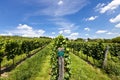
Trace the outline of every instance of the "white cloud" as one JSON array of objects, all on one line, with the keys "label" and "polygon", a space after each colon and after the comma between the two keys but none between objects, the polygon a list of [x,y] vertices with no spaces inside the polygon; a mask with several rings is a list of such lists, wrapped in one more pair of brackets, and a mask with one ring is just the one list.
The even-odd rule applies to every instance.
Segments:
[{"label": "white cloud", "polygon": [[85,34],[85,36],[89,36],[89,34]]},{"label": "white cloud", "polygon": [[110,35],[119,34],[117,33],[111,32],[107,32],[106,34]]},{"label": "white cloud", "polygon": [[5,34],[1,34],[4,35],[17,35],[25,37],[38,37],[42,36],[45,32],[45,31],[41,29],[35,30],[30,26],[29,26],[26,24],[19,24],[16,28],[15,30],[9,31]]},{"label": "white cloud", "polygon": [[86,21],[92,21],[96,19],[97,18],[99,17],[97,16],[92,16],[88,18],[87,17]]},{"label": "white cloud", "polygon": [[47,37],[53,38],[57,37],[55,36],[49,36]]},{"label": "white cloud", "polygon": [[105,33],[110,35],[114,33],[111,32],[107,32],[109,33]]},{"label": "white cloud", "polygon": [[52,32],[52,34],[57,34],[54,32]]},{"label": "white cloud", "polygon": [[70,34],[71,32],[71,30],[62,30],[58,32],[60,33],[58,34]]},{"label": "white cloud", "polygon": [[71,33],[75,31],[80,27],[75,24],[63,18],[53,18],[55,19],[50,19],[50,21],[52,21],[57,27],[58,25],[58,28],[59,32],[57,33],[61,34],[65,34],[66,35]]},{"label": "white cloud", "polygon": [[105,30],[99,30],[95,33],[100,34],[108,32]]},{"label": "white cloud", "polygon": [[116,28],[120,28],[120,23],[116,24],[118,25],[115,25]]},{"label": "white cloud", "polygon": [[35,32],[39,33],[37,34],[44,34],[45,32],[45,31],[41,29]]},{"label": "white cloud", "polygon": [[115,23],[120,22],[120,14],[119,14],[114,18],[112,18],[109,20],[111,23]]},{"label": "white cloud", "polygon": [[71,33],[71,30],[64,30],[64,33],[69,34]]},{"label": "white cloud", "polygon": [[[29,31],[30,30],[27,31],[21,30],[21,32],[17,32],[15,33],[19,34],[24,37],[38,37],[42,36],[45,31],[43,30],[35,30],[35,31],[33,30]],[[18,29],[18,31],[19,31],[19,30]]]},{"label": "white cloud", "polygon": [[79,26],[75,25],[75,24],[65,20],[65,19],[61,20],[56,20],[55,19],[54,24],[56,24],[56,26],[58,26],[59,33],[62,34],[62,33],[65,34],[71,34],[69,33],[73,32],[77,30]]},{"label": "white cloud", "polygon": [[59,34],[63,34],[63,31],[59,31]]},{"label": "white cloud", "polygon": [[78,29],[79,25],[78,27],[77,25],[73,23],[68,21],[69,20],[63,19],[59,19],[61,20],[56,20],[52,21],[55,22],[53,23],[57,25],[56,26],[60,27],[57,29],[61,30],[64,30],[70,32]]},{"label": "white cloud", "polygon": [[86,27],[88,28],[84,28],[85,31],[90,31],[90,28]]},{"label": "white cloud", "polygon": [[113,0],[105,6],[104,2],[103,4],[100,4],[100,3],[96,6],[97,10],[99,10],[100,13],[104,13],[108,11],[113,11],[119,7],[120,5],[120,0]]},{"label": "white cloud", "polygon": [[60,20],[62,19],[58,20],[55,20],[54,23],[58,26],[59,34],[63,34],[68,35],[66,34],[71,34],[71,32],[73,32],[77,30],[79,26],[75,25],[75,24],[68,21],[64,19]]},{"label": "white cloud", "polygon": [[58,22],[58,20],[55,24],[59,26],[60,28],[58,29],[63,30],[67,30],[78,27],[73,23],[68,22],[64,21]]},{"label": "white cloud", "polygon": [[61,1],[55,0],[38,0],[40,1],[32,0],[29,1],[25,0],[29,3],[31,3],[32,1],[33,5],[36,1],[37,4],[34,5],[38,6],[41,5],[39,6],[44,6],[41,10],[41,7],[39,10],[35,10],[37,11],[31,14],[29,14],[29,16],[38,15],[44,15],[55,16],[59,17],[57,16],[63,16],[73,14],[77,12],[83,8],[83,7],[87,5],[85,4],[88,4],[88,1],[86,0],[73,0],[75,1],[71,0],[59,0]]},{"label": "white cloud", "polygon": [[19,24],[17,27],[17,29],[21,29],[22,31],[22,29],[27,30],[32,30],[32,27],[29,26],[25,24],[21,25],[23,24]]},{"label": "white cloud", "polygon": [[62,5],[63,3],[63,1],[61,0],[58,2],[58,5]]},{"label": "white cloud", "polygon": [[102,7],[105,6],[105,3],[101,3],[97,4],[98,5],[94,8],[98,10],[100,10],[98,9]]},{"label": "white cloud", "polygon": [[80,34],[76,32],[77,33],[72,33],[69,35],[74,36],[78,36]]},{"label": "white cloud", "polygon": [[75,32],[73,33],[72,33],[68,36],[66,36],[70,39],[74,39],[78,38],[79,33]]},{"label": "white cloud", "polygon": [[0,34],[0,35],[5,36],[12,36],[13,34],[9,32],[10,33],[6,33]]}]

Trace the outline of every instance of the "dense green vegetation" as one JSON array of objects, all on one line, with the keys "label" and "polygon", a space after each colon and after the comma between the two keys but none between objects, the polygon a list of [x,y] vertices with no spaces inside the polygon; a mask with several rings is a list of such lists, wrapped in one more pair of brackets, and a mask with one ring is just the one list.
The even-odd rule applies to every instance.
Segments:
[{"label": "dense green vegetation", "polygon": [[[118,43],[109,44],[109,43],[96,42],[92,43],[94,42],[90,43],[92,42],[79,42],[73,41],[69,43],[69,47],[71,48],[73,53],[78,56],[82,58],[91,64],[102,69],[108,74],[109,74],[110,77],[115,80],[119,80],[120,78],[120,61],[119,63],[120,57],[120,44]],[[81,56],[81,54],[83,55],[87,55],[83,57],[84,56]]]},{"label": "dense green vegetation", "polygon": [[59,70],[58,66],[59,68],[58,63],[58,55],[57,52],[58,54],[58,49],[59,47],[63,47],[65,52],[64,53],[64,71],[65,69],[64,76],[64,80],[69,80],[70,78],[70,73],[71,75],[70,70],[70,59],[69,50],[67,45],[67,41],[62,35],[58,35],[60,36],[56,37],[53,43],[52,48],[53,48],[52,51],[53,49],[51,56],[51,66],[52,70],[51,73],[51,80],[58,80],[59,73],[58,75],[59,71]]},{"label": "dense green vegetation", "polygon": [[118,37],[116,37],[112,39],[99,39],[101,38],[93,39],[89,38],[85,39],[82,38],[78,38],[74,41],[85,42],[87,40],[89,42],[101,42],[99,41],[106,43],[120,43],[120,36]]},{"label": "dense green vegetation", "polygon": [[120,37],[115,37],[117,38],[113,38],[112,41],[112,42],[116,43],[120,43]]},{"label": "dense green vegetation", "polygon": [[71,73],[71,79],[69,80],[111,80],[106,74],[101,71],[99,70],[101,69],[95,68],[86,62],[82,60],[82,59],[75,55],[71,53],[70,56],[72,60],[71,63],[71,71],[72,75]]},{"label": "dense green vegetation", "polygon": [[49,56],[49,53],[50,49],[48,45],[47,47],[43,49],[34,56],[28,59],[13,70],[8,74],[10,76],[7,78],[2,79],[5,80],[3,79],[8,80],[32,80],[36,78],[39,74],[39,73],[42,69],[43,67],[44,69],[43,65],[46,58],[47,60],[47,56]]},{"label": "dense green vegetation", "polygon": [[[61,35],[60,35],[54,39],[48,38],[49,37],[32,38],[20,37],[16,36],[12,37],[8,36],[0,36],[0,62],[2,71],[2,75],[0,79],[1,80],[57,80],[59,75],[58,58],[58,48],[63,46],[64,50],[64,62],[65,60],[64,67],[65,71],[64,72],[64,80],[113,80],[120,80],[120,45],[119,41],[120,37],[115,38],[111,39],[91,39],[85,40],[81,38],[79,38],[75,40],[70,40],[67,38],[65,38]],[[6,69],[11,66],[13,68],[7,72],[2,68]],[[19,62],[22,61],[22,63],[17,65],[18,61]]]},{"label": "dense green vegetation", "polygon": [[[0,69],[2,68],[6,68],[6,69],[11,66],[12,68],[15,67],[15,66],[17,62],[15,62],[15,59],[16,57],[19,58],[19,59],[16,60],[19,60],[18,62],[23,59],[26,59],[22,57],[21,56],[21,60],[19,57],[20,56],[24,55],[24,54],[28,55],[25,57],[29,57],[31,55],[29,55],[31,51],[38,48],[42,48],[48,44],[49,42],[50,44],[51,39],[47,38],[49,39],[45,38],[46,39],[42,38],[30,38],[16,37],[17,36],[13,37],[2,37],[4,36],[0,37],[0,65],[1,65]],[[10,63],[9,65],[8,61],[9,61],[12,59],[13,63],[13,64]],[[1,71],[0,73],[1,75]],[[2,63],[3,62],[5,63]]]}]

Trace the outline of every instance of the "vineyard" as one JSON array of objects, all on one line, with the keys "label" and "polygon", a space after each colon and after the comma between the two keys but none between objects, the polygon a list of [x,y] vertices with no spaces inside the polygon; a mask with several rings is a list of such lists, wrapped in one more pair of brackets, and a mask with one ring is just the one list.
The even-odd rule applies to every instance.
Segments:
[{"label": "vineyard", "polygon": [[73,53],[80,58],[84,60],[93,66],[97,67],[103,70],[108,74],[111,75],[112,78],[114,78],[114,80],[119,80],[120,78],[120,61],[119,63],[120,57],[120,44],[118,43],[110,43],[112,44],[108,43],[109,44],[100,42],[96,43],[84,42],[85,43],[81,42],[73,42],[75,41],[69,43],[69,45],[70,49],[71,47],[71,52]]},{"label": "vineyard", "polygon": [[[16,36],[12,37],[6,36],[8,37],[1,36],[0,39],[0,73],[1,75],[0,80],[120,80],[120,44],[118,43],[105,43],[101,41],[97,42],[81,41],[70,40],[61,35],[59,35],[59,36],[53,39],[49,38],[41,37],[43,38],[32,38],[18,37]],[[64,63],[62,64],[64,69],[63,74],[63,79],[59,79],[60,77],[59,70],[60,72],[59,66],[59,62],[58,49],[62,47],[63,49],[64,47],[64,54],[63,59],[64,57]]]}]

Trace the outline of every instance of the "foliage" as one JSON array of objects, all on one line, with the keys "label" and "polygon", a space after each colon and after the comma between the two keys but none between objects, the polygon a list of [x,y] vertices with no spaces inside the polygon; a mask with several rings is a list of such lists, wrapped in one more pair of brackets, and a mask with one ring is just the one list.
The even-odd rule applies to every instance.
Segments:
[{"label": "foliage", "polygon": [[65,52],[63,53],[65,53],[64,56],[64,63],[65,61],[64,65],[65,73],[64,71],[65,76],[64,74],[64,80],[69,80],[70,78],[70,60],[69,49],[67,48],[68,46],[67,45],[67,41],[62,35],[58,35],[60,36],[56,37],[53,43],[53,51],[51,55],[51,69],[52,67],[51,76],[51,80],[57,80],[59,75],[58,74],[58,69],[59,71],[58,66],[58,54],[57,56],[58,49],[59,47],[63,47]]},{"label": "foliage", "polygon": [[45,59],[48,54],[49,56],[49,53],[47,53],[51,50],[50,49],[48,46],[46,47],[39,52],[34,56],[33,57],[28,59],[25,61],[23,62],[25,63],[20,64],[17,68],[11,71],[9,77],[8,76],[7,80],[34,80],[32,79],[31,78],[36,76],[41,70],[43,67],[44,66],[42,66]]},{"label": "foliage", "polygon": [[[102,43],[101,41],[99,42],[87,42],[83,43],[74,41],[72,42],[70,42],[69,47],[73,49],[78,52],[78,53],[73,52],[75,53],[74,54],[80,57],[79,52],[82,52],[85,56],[86,54],[88,62],[92,63],[94,62],[94,65],[102,68],[104,59],[105,57],[105,53],[107,49],[107,46],[109,46],[108,52],[108,56],[109,55],[106,59],[107,59],[106,65],[107,64],[105,68],[103,69],[109,74],[111,74],[117,77],[118,74],[118,76],[120,75],[120,71],[118,70],[120,70],[120,66],[119,62],[120,58],[120,44],[118,43],[110,43],[112,44],[108,43]],[[91,62],[89,59],[88,61],[88,57],[91,57],[93,60],[93,62]],[[108,58],[110,56],[112,57],[108,59]],[[96,65],[95,62],[95,61],[97,61]]]},{"label": "foliage", "polygon": [[108,45],[110,46],[110,49],[109,50],[112,56],[116,56],[116,57],[120,55],[120,44],[115,43],[115,44]]},{"label": "foliage", "polygon": [[14,59],[18,52],[19,55],[20,51],[19,45],[16,41],[12,41],[12,40],[8,42],[5,44],[5,51],[7,54],[7,58],[8,60],[13,59],[13,66],[14,64]]},{"label": "foliage", "polygon": [[114,43],[120,43],[120,37],[115,37],[117,38],[113,38],[112,41]]},{"label": "foliage", "polygon": [[[11,66],[12,63],[6,63],[6,60],[7,62],[11,62],[10,59],[12,59],[13,61],[13,65],[14,67],[15,60],[14,60],[17,55],[18,56],[20,56],[24,54],[28,55],[30,52],[31,51],[37,48],[42,48],[51,42],[51,39],[49,38],[29,38],[25,37],[13,36],[0,36],[0,60],[1,64],[3,62],[6,64],[1,67],[7,66],[7,67]],[[22,57],[18,62],[23,59]],[[7,56],[7,60],[6,59]],[[4,58],[4,62],[3,60]]]}]

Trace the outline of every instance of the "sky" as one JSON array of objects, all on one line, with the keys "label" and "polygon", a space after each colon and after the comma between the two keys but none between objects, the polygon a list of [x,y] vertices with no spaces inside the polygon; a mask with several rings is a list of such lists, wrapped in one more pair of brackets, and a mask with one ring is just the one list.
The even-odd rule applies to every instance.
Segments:
[{"label": "sky", "polygon": [[87,39],[88,38],[104,38],[108,39],[120,36],[120,0],[1,0],[0,3],[0,35],[4,35],[5,36],[7,35],[12,36],[16,35],[26,37],[37,37],[44,36],[51,37],[55,37],[60,34],[62,34],[66,37],[71,38],[69,39],[83,38]]}]

